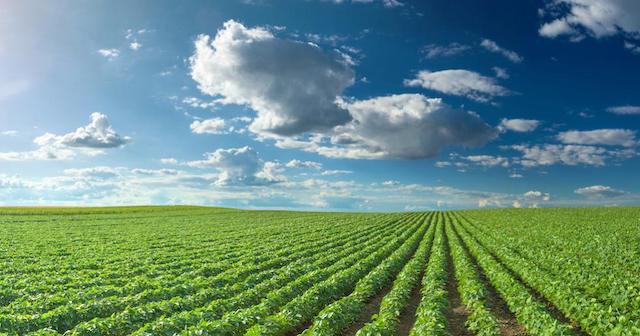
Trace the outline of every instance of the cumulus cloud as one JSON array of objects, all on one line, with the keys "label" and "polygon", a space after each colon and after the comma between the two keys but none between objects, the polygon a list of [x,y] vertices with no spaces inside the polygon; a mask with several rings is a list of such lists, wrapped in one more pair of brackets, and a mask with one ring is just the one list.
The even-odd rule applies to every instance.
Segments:
[{"label": "cumulus cloud", "polygon": [[436,98],[428,98],[419,94],[402,94],[341,103],[353,116],[353,122],[335,128],[326,143],[324,135],[308,141],[293,141],[281,140],[276,145],[286,148],[299,148],[330,157],[375,159],[419,159],[435,157],[442,148],[452,146],[475,147],[482,146],[496,136],[496,131],[488,125],[475,113],[453,108]]},{"label": "cumulus cloud", "polygon": [[495,97],[502,96],[506,96],[510,94],[509,90],[499,85],[494,78],[487,77],[472,71],[456,69],[431,72],[424,70],[417,73],[416,78],[404,80],[404,84],[408,86],[421,87],[447,94],[466,97],[479,102],[489,102]]},{"label": "cumulus cloud", "polygon": [[557,135],[558,140],[566,144],[593,145],[607,145],[631,147],[637,145],[638,143],[635,137],[636,131],[625,129],[597,129],[599,130],[581,131],[574,131],[576,130],[562,132]]},{"label": "cumulus cloud", "polygon": [[502,132],[510,131],[519,132],[530,132],[535,130],[540,124],[540,120],[526,119],[509,119],[503,118],[497,128]]},{"label": "cumulus cloud", "polygon": [[226,123],[224,119],[218,118],[211,118],[213,119],[200,120],[196,120],[191,123],[190,127],[193,133],[200,134],[222,134],[226,133]]},{"label": "cumulus cloud", "polygon": [[447,57],[457,55],[463,53],[467,51],[471,48],[470,46],[454,42],[447,45],[442,45],[430,44],[422,48],[421,51],[425,58],[430,59],[441,57]]},{"label": "cumulus cloud", "polygon": [[555,0],[548,1],[546,13],[550,20],[541,26],[539,32],[541,36],[553,38],[558,36],[565,35],[575,40],[579,40],[585,35],[600,38],[621,34],[634,38],[640,37],[640,2],[633,0]]},{"label": "cumulus cloud", "polygon": [[627,192],[615,189],[609,186],[599,185],[590,186],[579,188],[574,191],[575,193],[586,197],[593,198],[610,198],[615,197],[622,196],[627,194]]},{"label": "cumulus cloud", "polygon": [[495,42],[489,39],[483,39],[480,45],[487,50],[491,52],[499,54],[505,57],[509,60],[514,63],[520,63],[524,60],[522,56],[513,51],[504,48],[500,46]]},{"label": "cumulus cloud", "polygon": [[263,162],[258,156],[257,152],[250,147],[247,146],[239,148],[219,149],[213,152],[205,153],[203,160],[187,161],[186,165],[191,167],[200,168],[214,168],[218,170],[217,185],[260,185],[281,182],[284,178],[279,174],[280,170],[280,166],[276,163],[272,162]]},{"label": "cumulus cloud", "polygon": [[114,148],[123,146],[132,140],[128,137],[119,135],[110,124],[106,115],[98,112],[95,112],[90,115],[91,122],[87,125],[79,128],[75,131],[61,136],[55,136],[49,137],[46,135],[40,138],[43,142],[48,143],[52,141],[65,146],[73,147],[96,148]]},{"label": "cumulus cloud", "polygon": [[5,131],[0,131],[0,136],[11,136],[11,137],[19,135],[18,134],[18,132],[14,130],[7,130]]},{"label": "cumulus cloud", "polygon": [[640,106],[624,105],[622,106],[615,106],[607,108],[608,112],[620,115],[640,115]]},{"label": "cumulus cloud", "polygon": [[196,49],[194,55],[190,58],[192,78],[198,83],[200,90],[207,94],[220,98],[220,103],[247,105],[257,112],[257,118],[253,120],[250,129],[257,133],[267,133],[283,136],[289,136],[309,131],[327,130],[335,126],[344,124],[351,119],[348,111],[336,105],[336,99],[342,95],[344,89],[354,84],[355,75],[351,67],[341,54],[334,52],[326,52],[317,46],[302,42],[278,38],[264,27],[248,28],[234,20],[226,21],[213,39],[206,35],[200,35],[195,42]]},{"label": "cumulus cloud", "polygon": [[51,133],[46,133],[35,138],[33,142],[39,147],[36,150],[23,152],[0,152],[0,160],[11,160],[15,161],[30,160],[64,160],[73,158],[78,152],[88,155],[94,155],[101,154],[103,149],[116,148],[121,147],[127,144],[131,141],[130,137],[119,135],[113,128],[109,122],[107,116],[101,113],[95,112],[90,115],[91,120],[89,124],[83,127],[78,128],[73,132],[62,135],[58,135]]}]

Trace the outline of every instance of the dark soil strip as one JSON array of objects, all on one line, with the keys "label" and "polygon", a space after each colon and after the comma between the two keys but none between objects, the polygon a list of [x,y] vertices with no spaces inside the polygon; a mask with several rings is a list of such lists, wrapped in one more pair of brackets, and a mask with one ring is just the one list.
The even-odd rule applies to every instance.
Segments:
[{"label": "dark soil strip", "polygon": [[536,289],[532,287],[523,280],[522,277],[501,261],[494,252],[488,249],[483,243],[478,240],[479,244],[516,280],[522,284],[530,293],[535,299],[542,303],[553,317],[559,321],[572,327],[572,331],[577,335],[583,335],[588,336],[589,334],[582,330],[579,325],[564,315],[561,310],[557,308],[554,304],[549,301],[540,293]]},{"label": "dark soil strip", "polygon": [[[448,325],[447,325],[450,335],[471,336],[474,335],[466,328],[465,323],[470,313],[466,306],[463,305],[457,288],[458,284],[455,275],[453,260],[449,249],[448,238],[445,234],[445,245],[447,249],[447,272],[448,274],[447,287],[449,306],[446,314]],[[446,225],[451,225],[450,223],[446,223]]]},{"label": "dark soil strip", "polygon": [[418,282],[411,292],[409,300],[403,314],[400,316],[398,328],[398,336],[406,336],[408,335],[416,320],[416,314],[421,298],[421,282],[424,275],[424,270],[418,277]]},{"label": "dark soil strip", "polygon": [[356,334],[366,323],[370,322],[373,315],[379,313],[380,305],[383,299],[391,289],[393,285],[392,284],[385,288],[381,291],[366,304],[363,310],[356,320],[345,329],[343,331],[340,335],[348,336],[352,336]]},{"label": "dark soil strip", "polygon": [[[518,323],[516,317],[509,309],[507,304],[498,293],[477,263],[476,259],[470,252],[462,239],[460,239],[461,245],[467,256],[474,265],[475,270],[483,284],[487,290],[486,302],[489,309],[496,317],[500,326],[500,334],[506,336],[526,336],[527,334],[523,326]],[[454,226],[452,228],[455,234],[459,236]]]}]

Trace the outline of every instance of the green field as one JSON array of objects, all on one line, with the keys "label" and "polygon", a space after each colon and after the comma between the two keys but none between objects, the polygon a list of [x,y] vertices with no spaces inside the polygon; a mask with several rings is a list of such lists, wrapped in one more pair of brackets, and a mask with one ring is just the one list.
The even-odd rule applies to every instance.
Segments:
[{"label": "green field", "polygon": [[0,208],[0,334],[19,335],[461,335],[640,335],[640,208],[566,209],[525,209],[400,213],[326,213],[240,210],[202,207],[119,207],[111,208]]}]

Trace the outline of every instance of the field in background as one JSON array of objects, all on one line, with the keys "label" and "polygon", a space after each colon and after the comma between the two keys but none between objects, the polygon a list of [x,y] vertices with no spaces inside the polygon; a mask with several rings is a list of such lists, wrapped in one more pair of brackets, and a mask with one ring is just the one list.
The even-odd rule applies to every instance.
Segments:
[{"label": "field in background", "polygon": [[200,207],[121,207],[117,208],[0,208],[0,334],[69,335],[426,335],[640,335],[640,208],[574,209],[529,209],[377,214],[255,211]]}]

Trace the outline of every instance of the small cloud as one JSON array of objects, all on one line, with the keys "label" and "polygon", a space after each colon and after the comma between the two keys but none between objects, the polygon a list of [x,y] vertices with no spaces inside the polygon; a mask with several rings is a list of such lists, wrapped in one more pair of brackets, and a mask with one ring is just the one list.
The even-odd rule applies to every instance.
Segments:
[{"label": "small cloud", "polygon": [[470,50],[470,46],[454,42],[447,45],[442,45],[430,44],[422,48],[420,51],[423,54],[425,58],[430,59],[441,57],[448,57],[460,54]]},{"label": "small cloud", "polygon": [[113,60],[119,56],[120,54],[120,50],[118,49],[112,48],[110,49],[99,49],[97,52],[102,56],[108,59],[109,60]]},{"label": "small cloud", "polygon": [[495,73],[496,77],[503,79],[509,79],[510,77],[510,76],[507,70],[503,68],[499,67],[495,66],[497,67],[492,67],[492,69]]},{"label": "small cloud", "polygon": [[218,118],[211,118],[213,119],[200,120],[196,120],[191,123],[190,127],[193,133],[198,134],[222,134],[227,133],[225,129],[227,125],[224,119]]},{"label": "small cloud", "polygon": [[8,130],[4,131],[0,131],[0,136],[8,136],[13,137],[18,135],[18,131],[12,130]]},{"label": "small cloud", "polygon": [[349,174],[353,173],[353,171],[347,170],[326,170],[321,173],[322,176],[330,176],[342,174]]},{"label": "small cloud", "polygon": [[172,165],[176,165],[180,162],[177,159],[173,158],[161,158],[160,161],[163,164]]},{"label": "small cloud", "polygon": [[540,124],[540,120],[526,119],[509,119],[503,118],[498,126],[498,130],[501,132],[511,131],[518,132],[530,132],[535,130]]},{"label": "small cloud", "polygon": [[312,161],[303,161],[296,159],[294,159],[289,161],[289,162],[285,164],[285,167],[290,168],[305,168],[320,169],[322,168],[322,164],[318,162]]},{"label": "small cloud", "polygon": [[476,72],[459,69],[452,69],[432,72],[425,70],[418,72],[414,79],[407,79],[403,82],[406,86],[417,87],[421,87],[443,93],[458,96],[463,96],[478,102],[489,102],[495,97],[510,95],[510,91],[498,84],[494,78],[484,76]]},{"label": "small cloud", "polygon": [[135,51],[139,50],[142,46],[142,44],[136,41],[129,43],[130,50],[131,49]]},{"label": "small cloud", "polygon": [[509,60],[514,63],[520,63],[525,59],[515,52],[504,48],[500,46],[495,42],[489,39],[483,39],[480,45],[487,50],[491,52],[499,54],[505,57]]},{"label": "small cloud", "polygon": [[566,144],[591,145],[606,145],[630,147],[638,145],[638,142],[635,136],[637,131],[626,129],[597,129],[599,130],[581,131],[574,131],[576,130],[561,132],[555,137],[560,141]]},{"label": "small cloud", "polygon": [[607,112],[608,112],[620,115],[640,115],[640,106],[624,105],[622,106],[616,106],[607,108]]},{"label": "small cloud", "polygon": [[621,190],[617,190],[609,186],[599,185],[595,185],[576,189],[574,192],[580,195],[591,198],[611,198],[621,196],[627,194],[627,192]]}]

